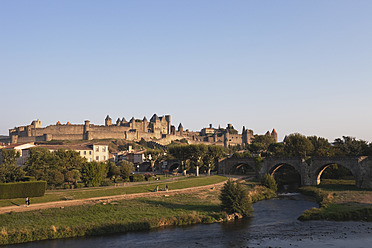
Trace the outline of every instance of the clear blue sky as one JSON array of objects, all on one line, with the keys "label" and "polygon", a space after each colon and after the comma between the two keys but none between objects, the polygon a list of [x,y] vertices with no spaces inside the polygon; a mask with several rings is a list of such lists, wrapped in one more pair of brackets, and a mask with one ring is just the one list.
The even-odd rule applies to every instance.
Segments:
[{"label": "clear blue sky", "polygon": [[91,0],[49,1],[22,1],[2,0],[0,4],[0,85],[1,109],[0,134],[7,134],[10,127],[29,124],[35,119],[40,119],[43,126],[60,122],[82,123],[87,119],[96,124],[103,124],[107,113],[115,120],[119,117],[150,118],[155,112],[159,115],[171,114],[173,124],[177,127],[180,122],[189,130],[199,130],[211,123],[216,127],[232,123],[240,132],[243,125],[260,135],[275,128],[281,140],[286,134],[297,132],[325,137],[332,141],[343,134],[372,142],[372,0],[346,1],[341,0],[287,1],[240,1],[196,0],[178,1],[155,0],[95,1]]}]

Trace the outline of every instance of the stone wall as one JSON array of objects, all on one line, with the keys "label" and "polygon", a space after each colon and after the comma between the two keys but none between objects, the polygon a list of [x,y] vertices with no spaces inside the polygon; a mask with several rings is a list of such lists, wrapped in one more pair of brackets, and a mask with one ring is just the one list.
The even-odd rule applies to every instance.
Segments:
[{"label": "stone wall", "polygon": [[38,128],[34,130],[32,130],[32,133],[36,136],[41,136],[45,134],[49,134],[53,135],[60,134],[62,135],[67,134],[78,134],[82,135],[84,132],[84,125],[52,125],[44,128]]}]

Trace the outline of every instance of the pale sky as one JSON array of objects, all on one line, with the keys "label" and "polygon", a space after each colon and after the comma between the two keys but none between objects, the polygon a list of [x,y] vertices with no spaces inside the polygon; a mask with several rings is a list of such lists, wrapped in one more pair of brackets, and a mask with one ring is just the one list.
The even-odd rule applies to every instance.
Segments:
[{"label": "pale sky", "polygon": [[258,134],[263,134],[268,130],[277,129],[280,141],[287,134],[298,132],[305,135],[315,135],[327,138],[331,141],[342,136],[351,136],[371,142],[372,136],[372,0],[337,0],[287,1],[243,0],[239,1],[197,0],[178,1],[155,0],[95,1],[91,0],[49,1],[2,0],[0,4],[0,86],[1,108],[0,134],[8,135],[8,128],[30,124],[33,119],[40,119],[43,127],[58,122],[80,124],[87,120],[95,124],[103,124],[108,113],[115,122],[118,117],[150,118],[155,112],[159,115],[170,114],[176,128],[181,121],[185,128],[197,131],[211,123],[215,128],[231,122],[240,133],[243,125]]}]

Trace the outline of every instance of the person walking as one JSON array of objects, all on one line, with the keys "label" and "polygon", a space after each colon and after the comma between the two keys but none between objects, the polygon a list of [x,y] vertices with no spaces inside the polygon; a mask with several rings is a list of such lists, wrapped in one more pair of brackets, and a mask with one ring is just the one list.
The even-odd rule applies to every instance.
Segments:
[{"label": "person walking", "polygon": [[26,197],[25,203],[28,208],[30,204],[30,200],[29,197]]}]

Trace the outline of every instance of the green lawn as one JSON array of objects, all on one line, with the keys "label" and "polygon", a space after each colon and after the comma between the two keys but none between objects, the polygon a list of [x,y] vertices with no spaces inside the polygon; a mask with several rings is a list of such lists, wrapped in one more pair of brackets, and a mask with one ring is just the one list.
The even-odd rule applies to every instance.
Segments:
[{"label": "green lawn", "polygon": [[[227,216],[220,211],[218,196],[217,190],[204,190],[195,194],[178,194],[167,197],[156,195],[148,197],[102,203],[91,205],[86,205],[40,210],[27,212],[4,214],[0,215],[0,244],[6,244],[26,242],[47,239],[63,238],[79,236],[98,235],[121,232],[147,230],[166,225],[183,225],[197,223],[212,223],[223,219]],[[202,184],[201,181],[218,182],[222,177],[216,177],[213,179],[192,179],[186,180],[180,184],[174,183],[173,186],[177,186],[188,185],[192,182]]]},{"label": "green lawn", "polygon": [[[39,203],[56,201],[78,199],[83,199],[95,197],[110,196],[126,194],[140,193],[149,192],[153,191],[158,184],[159,188],[164,188],[168,184],[169,190],[187,188],[208,185],[217,183],[222,182],[226,180],[226,178],[221,176],[211,176],[209,177],[181,177],[176,180],[168,181],[152,181],[141,184],[136,184],[134,185],[129,182],[127,186],[113,187],[109,187],[87,188],[68,190],[55,190],[47,191],[43,197],[36,197],[31,199],[31,203]],[[17,198],[19,199],[0,200],[0,207],[15,205],[24,205],[24,198]]]}]

